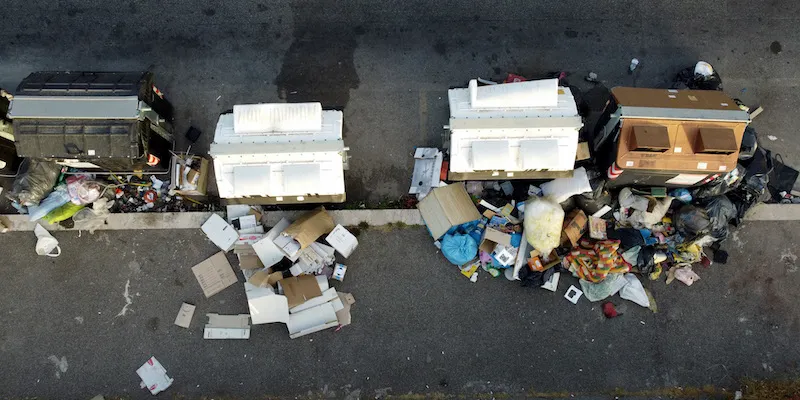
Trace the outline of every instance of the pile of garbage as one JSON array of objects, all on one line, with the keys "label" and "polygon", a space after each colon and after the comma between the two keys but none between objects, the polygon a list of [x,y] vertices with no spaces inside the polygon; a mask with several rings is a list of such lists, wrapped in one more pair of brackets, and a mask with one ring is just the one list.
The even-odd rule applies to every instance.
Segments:
[{"label": "pile of garbage", "polygon": [[[250,339],[252,325],[275,323],[285,323],[291,340],[333,327],[338,331],[351,323],[350,308],[356,302],[352,294],[340,292],[330,283],[344,281],[348,266],[337,262],[336,252],[343,258],[349,257],[358,245],[357,238],[341,225],[337,225],[323,207],[316,208],[292,222],[284,218],[267,231],[263,222],[263,208],[259,206],[231,205],[227,207],[227,220],[214,213],[200,228],[221,251],[191,268],[207,299],[240,282],[225,253],[233,251],[238,260],[238,268],[244,279],[243,287],[247,300],[249,312],[230,315],[207,313],[203,334],[203,339]],[[142,380],[142,388],[146,388],[154,395],[168,388],[173,382],[157,359],[152,357],[136,371]],[[197,305],[182,303],[174,324],[187,329],[190,325]],[[324,243],[320,240],[324,234]]]},{"label": "pile of garbage", "polygon": [[[213,322],[206,326],[205,339],[249,337],[248,316],[252,324],[285,323],[292,339],[329,328],[339,328],[351,324],[350,307],[355,301],[351,294],[338,292],[331,284],[331,280],[341,282],[345,277],[348,266],[336,262],[336,253],[345,258],[349,257],[358,245],[357,238],[344,227],[336,224],[323,207],[316,208],[292,222],[284,218],[267,231],[261,221],[262,211],[260,207],[238,205],[228,207],[227,222],[215,214],[202,225],[202,229],[215,244],[224,251],[192,268],[207,297],[238,281],[223,253],[232,250],[239,260],[239,268],[245,280],[244,288],[248,301],[249,315],[243,314],[239,317],[244,323],[235,322],[237,334],[233,336]],[[324,235],[326,244],[318,241]]]},{"label": "pile of garbage", "polygon": [[[211,211],[213,207],[188,197],[197,193],[198,174],[191,173],[198,168],[184,167],[185,175],[194,178],[194,184],[182,181],[180,186],[171,185],[169,181],[162,181],[157,176],[129,175],[121,177],[114,174],[102,175],[87,173],[49,161],[30,158],[24,161],[10,191],[6,192],[6,196],[20,213],[28,215],[31,221],[44,221],[50,223],[61,223],[70,227],[73,223],[84,225],[91,231],[102,225],[109,213],[118,212],[122,213],[154,211],[158,212]],[[207,160],[205,167],[207,173]]]},{"label": "pile of garbage", "polygon": [[[533,184],[529,181],[471,181],[438,186],[423,194],[418,207],[428,228],[445,258],[459,268],[460,273],[475,283],[482,274],[520,282],[522,286],[543,288],[554,292],[559,290],[559,279],[563,273],[578,278],[578,284],[566,289],[565,297],[575,304],[582,295],[591,301],[601,301],[617,293],[643,307],[655,307],[654,301],[638,279],[665,280],[668,285],[676,279],[689,286],[699,279],[698,266],[706,268],[715,263],[725,264],[728,255],[721,245],[731,232],[731,226],[739,223],[746,210],[769,195],[768,174],[758,163],[750,162],[700,187],[669,189],[665,187],[606,189],[606,174],[591,168],[577,168],[571,178],[561,178]],[[617,314],[609,309],[606,315]]]}]

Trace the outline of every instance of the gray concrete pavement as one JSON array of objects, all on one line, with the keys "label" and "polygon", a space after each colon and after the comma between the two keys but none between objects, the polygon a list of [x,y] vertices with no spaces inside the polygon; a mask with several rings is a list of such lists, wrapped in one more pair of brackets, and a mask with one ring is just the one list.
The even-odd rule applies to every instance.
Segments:
[{"label": "gray concrete pavement", "polygon": [[[154,354],[176,380],[166,396],[296,397],[373,398],[378,394],[453,395],[504,394],[516,398],[535,393],[570,393],[598,399],[619,388],[631,392],[649,391],[646,399],[678,386],[690,389],[709,385],[736,390],[742,377],[773,379],[798,376],[800,302],[794,292],[800,281],[795,240],[798,222],[748,222],[723,246],[731,252],[729,264],[696,269],[701,279],[689,288],[680,283],[644,282],[652,291],[660,309],[658,314],[616,297],[612,301],[627,308],[624,316],[606,321],[598,305],[582,299],[576,306],[561,297],[574,278],[562,278],[557,294],[482,275],[476,285],[469,282],[437,252],[424,228],[362,231],[358,250],[346,262],[349,267],[346,280],[334,287],[354,294],[353,324],[339,332],[325,331],[291,341],[283,324],[255,326],[248,341],[203,341],[203,314],[248,312],[241,282],[206,300],[189,268],[217,251],[200,230],[85,232],[55,232],[64,254],[54,259],[34,256],[34,234],[22,232],[0,235],[3,258],[0,286],[0,397],[87,398],[99,393],[137,398],[151,398],[148,392],[139,389],[135,369]],[[183,301],[198,305],[190,330],[171,324]]]},{"label": "gray concrete pavement", "polygon": [[[176,107],[177,132],[181,135],[193,124],[205,133],[193,149],[204,152],[211,141],[217,115],[238,103],[316,100],[345,111],[346,143],[352,150],[352,167],[346,176],[348,199],[374,204],[386,198],[396,198],[407,191],[415,146],[439,145],[442,127],[447,121],[446,90],[473,77],[496,78],[511,70],[534,77],[550,71],[566,70],[573,73],[571,81],[587,89],[581,77],[594,70],[608,86],[625,85],[654,86],[668,81],[678,70],[703,58],[720,70],[728,94],[767,109],[754,123],[766,145],[783,154],[789,165],[800,165],[800,141],[795,134],[799,126],[794,116],[798,102],[798,5],[793,2],[707,1],[605,1],[511,2],[447,1],[378,2],[362,0],[342,2],[296,1],[157,2],[144,0],[60,2],[9,0],[3,4],[4,28],[0,33],[0,86],[13,88],[30,71],[45,69],[139,69],[153,67],[160,86]],[[637,57],[643,62],[636,79],[626,74],[630,58]],[[774,41],[781,43],[778,55],[769,50]],[[189,146],[182,138],[178,148]]]}]

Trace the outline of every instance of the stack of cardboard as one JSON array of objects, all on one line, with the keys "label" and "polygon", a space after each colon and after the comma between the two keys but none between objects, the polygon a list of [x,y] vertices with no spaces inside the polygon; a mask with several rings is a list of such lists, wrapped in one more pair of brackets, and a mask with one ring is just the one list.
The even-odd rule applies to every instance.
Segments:
[{"label": "stack of cardboard", "polygon": [[[229,206],[227,223],[215,214],[202,227],[212,241],[225,251],[233,250],[239,259],[239,265],[245,280],[244,286],[252,324],[286,323],[291,339],[332,327],[344,326],[350,324],[350,307],[355,301],[351,294],[338,292],[329,285],[329,277],[342,281],[347,267],[338,263],[333,271],[337,252],[345,258],[351,255],[358,245],[356,237],[341,225],[337,225],[323,207],[308,212],[292,223],[284,218],[266,232],[262,223],[260,210],[246,206]],[[316,241],[324,236],[327,244]]]}]

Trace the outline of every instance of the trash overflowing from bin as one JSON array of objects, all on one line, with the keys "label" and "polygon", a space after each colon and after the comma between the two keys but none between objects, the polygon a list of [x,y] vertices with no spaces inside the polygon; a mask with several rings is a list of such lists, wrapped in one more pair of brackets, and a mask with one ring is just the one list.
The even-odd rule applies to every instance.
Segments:
[{"label": "trash overflowing from bin", "polygon": [[[284,218],[268,231],[262,223],[262,209],[258,206],[235,205],[227,207],[227,221],[215,213],[202,226],[202,230],[222,251],[192,268],[195,275],[206,297],[210,297],[237,283],[238,279],[224,253],[230,251],[236,254],[244,281],[243,288],[247,297],[248,313],[231,316],[208,314],[210,320],[205,329],[204,339],[246,339],[250,337],[251,324],[284,323],[292,339],[330,328],[340,329],[351,323],[350,309],[355,300],[351,294],[338,291],[331,283],[345,280],[347,265],[337,262],[337,253],[345,260],[358,246],[358,239],[342,225],[337,225],[323,207],[316,208],[292,222]],[[188,328],[194,308],[184,303],[175,323]]]},{"label": "trash overflowing from bin", "polygon": [[[562,289],[565,298],[576,305],[582,297],[597,303],[615,295],[655,311],[655,301],[641,281],[681,282],[688,287],[700,279],[704,268],[727,262],[726,239],[751,207],[760,202],[800,203],[793,189],[799,171],[785,165],[781,157],[758,145],[749,107],[721,92],[721,78],[708,63],[702,62],[678,74],[673,89],[613,88],[595,127],[582,130],[580,136],[546,136],[532,127],[563,127],[563,117],[553,119],[553,114],[537,115],[536,107],[564,90],[578,91],[560,77],[558,83],[536,84],[526,89],[517,83],[525,79],[516,75],[500,84],[480,79],[489,86],[484,93],[473,80],[469,89],[450,89],[451,122],[445,135],[445,149],[417,148],[414,176],[409,193],[418,196],[418,209],[438,249],[469,280],[476,283],[480,275],[517,281],[522,285],[557,292],[565,274],[572,275],[579,282]],[[602,308],[608,319],[622,314],[613,303],[607,301]],[[570,156],[575,169],[565,174],[558,172],[565,160],[563,156]],[[474,120],[465,109],[477,113]],[[570,109],[559,102],[559,109]]]}]

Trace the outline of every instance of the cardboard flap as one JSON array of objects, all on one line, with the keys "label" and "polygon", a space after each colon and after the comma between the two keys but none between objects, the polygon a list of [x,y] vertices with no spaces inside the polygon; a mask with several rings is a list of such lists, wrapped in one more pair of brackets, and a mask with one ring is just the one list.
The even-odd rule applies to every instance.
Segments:
[{"label": "cardboard flap", "polygon": [[740,149],[736,142],[736,138],[733,130],[728,128],[700,128],[696,140],[694,151],[700,153],[725,154],[732,154]]},{"label": "cardboard flap", "polygon": [[254,273],[248,280],[249,283],[255,286],[259,287],[274,286],[279,281],[283,279],[283,276],[282,272],[270,272],[266,270],[261,270]]},{"label": "cardboard flap", "polygon": [[281,286],[288,301],[288,305],[290,309],[302,304],[312,298],[321,296],[322,293],[315,277],[310,275],[302,275],[302,276],[287,278],[280,281]]},{"label": "cardboard flap", "polygon": [[422,217],[434,238],[438,239],[446,233],[451,227],[472,221],[480,219],[481,216],[467,192],[463,183],[456,183],[441,187],[436,188],[418,204],[418,208]]},{"label": "cardboard flap", "polygon": [[302,249],[307,247],[322,235],[330,232],[334,229],[335,224],[332,218],[326,211],[324,207],[320,207],[303,215],[286,229],[282,234],[291,237],[299,243]]},{"label": "cardboard flap", "polygon": [[505,246],[511,246],[511,235],[489,227],[487,227],[484,231],[483,237],[479,246],[480,250],[484,251],[491,254],[494,250],[497,244]]}]

